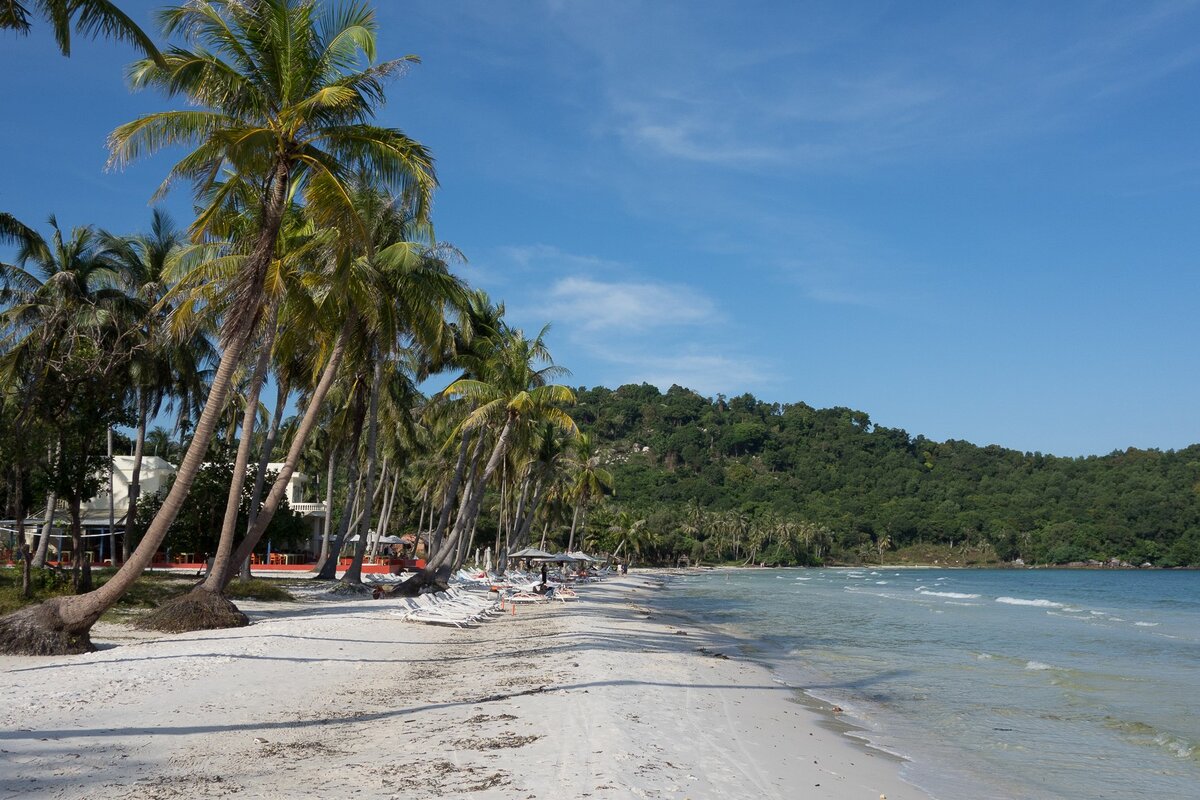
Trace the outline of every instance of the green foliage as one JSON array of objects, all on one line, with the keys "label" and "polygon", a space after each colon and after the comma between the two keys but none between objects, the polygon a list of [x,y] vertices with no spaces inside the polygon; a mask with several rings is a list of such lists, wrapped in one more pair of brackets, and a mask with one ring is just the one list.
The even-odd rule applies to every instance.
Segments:
[{"label": "green foliage", "polygon": [[[234,467],[226,462],[202,466],[195,478],[184,505],[169,529],[164,545],[173,551],[212,555],[216,551]],[[276,549],[286,549],[306,545],[309,531],[302,519],[291,513],[285,497],[277,513],[272,520],[262,540],[263,550],[269,540]],[[157,512],[174,479],[172,478],[159,494],[140,503],[138,509],[138,530],[145,530]],[[250,494],[253,484],[253,470],[249,470],[249,480],[244,483],[237,527],[239,543],[244,535],[249,515]],[[266,480],[268,485],[275,479],[275,473],[268,473]]]},{"label": "green foliage", "polygon": [[[118,602],[117,609],[124,611],[132,611],[136,609],[152,609],[158,607],[167,601],[187,592],[196,583],[194,579],[182,580],[172,575],[152,573],[143,573],[122,596]],[[115,574],[115,570],[105,570],[97,573],[97,584],[102,585]]]},{"label": "green foliage", "polygon": [[28,599],[22,598],[22,567],[11,569],[0,569],[0,614],[4,614],[30,604],[40,602],[51,597],[74,594],[74,588],[70,573],[51,569],[42,569],[34,568],[31,573],[32,598]]},{"label": "green foliage", "polygon": [[225,589],[226,596],[232,599],[250,599],[264,601],[294,601],[294,596],[275,582],[263,579],[254,579],[247,581],[238,579],[231,582]]},{"label": "green foliage", "polygon": [[[937,442],[897,429],[874,425],[867,414],[845,408],[816,409],[804,404],[766,404],[749,395],[711,400],[676,386],[663,394],[651,385],[578,390],[576,416],[582,430],[592,435],[617,484],[616,510],[645,518],[657,545],[646,549],[660,562],[701,555],[707,560],[800,563],[816,561],[919,561],[922,557],[964,564],[1022,559],[1028,563],[1120,560],[1166,566],[1200,565],[1200,503],[1195,486],[1200,475],[1200,444],[1177,451],[1131,449],[1103,456],[1065,458],[955,441]],[[811,540],[806,546],[779,547],[781,526],[790,524]],[[611,543],[597,518],[588,520],[588,536],[601,545]]]},{"label": "green foliage", "polygon": [[[32,597],[28,600],[21,597],[22,572],[20,568],[0,570],[0,613],[4,613],[54,597],[75,594],[72,574],[68,571],[49,568],[31,570]],[[143,574],[119,601],[120,607],[127,609],[156,607],[163,602],[188,590],[195,581],[182,581],[177,578],[152,574]],[[115,574],[115,570],[95,570],[94,578],[100,586]]]}]

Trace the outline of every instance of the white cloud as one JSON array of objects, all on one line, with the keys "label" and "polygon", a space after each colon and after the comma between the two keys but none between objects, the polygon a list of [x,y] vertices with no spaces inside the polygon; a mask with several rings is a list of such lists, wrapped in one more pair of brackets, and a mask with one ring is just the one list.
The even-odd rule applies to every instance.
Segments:
[{"label": "white cloud", "polygon": [[542,301],[547,314],[587,333],[645,331],[650,329],[709,324],[718,320],[720,315],[712,301],[702,293],[686,285],[630,281],[602,281],[584,277],[568,277],[556,281]]}]

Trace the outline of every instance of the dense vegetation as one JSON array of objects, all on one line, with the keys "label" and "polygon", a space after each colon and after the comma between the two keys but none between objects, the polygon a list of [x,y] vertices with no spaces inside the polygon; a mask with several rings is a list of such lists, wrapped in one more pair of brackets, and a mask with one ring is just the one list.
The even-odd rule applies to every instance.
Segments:
[{"label": "dense vegetation", "polygon": [[866,413],[845,408],[815,409],[803,403],[782,405],[760,402],[750,395],[711,400],[676,386],[665,393],[648,384],[580,390],[575,415],[582,429],[593,434],[606,452],[618,488],[615,504],[647,520],[647,527],[659,535],[654,557],[733,558],[732,542],[741,537],[740,552],[749,559],[755,540],[766,546],[783,521],[808,526],[813,543],[798,553],[759,552],[755,560],[804,562],[815,558],[823,536],[827,554],[840,560],[893,560],[910,547],[968,562],[1021,559],[1031,564],[1113,559],[1164,566],[1200,565],[1200,499],[1195,488],[1200,469],[1200,445],[1169,452],[1132,449],[1103,456],[1065,458],[955,441],[937,442],[896,429],[873,425]]}]

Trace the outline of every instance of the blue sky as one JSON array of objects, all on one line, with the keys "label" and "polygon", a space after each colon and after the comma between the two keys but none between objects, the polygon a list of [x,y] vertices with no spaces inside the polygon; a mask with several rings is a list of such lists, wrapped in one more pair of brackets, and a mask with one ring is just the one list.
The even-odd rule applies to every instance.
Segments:
[{"label": "blue sky", "polygon": [[[964,3],[563,2],[379,2],[382,56],[417,53],[424,61],[392,87],[382,118],[433,148],[442,184],[435,210],[438,235],[468,255],[462,274],[506,303],[512,321],[530,330],[552,321],[551,346],[575,385],[680,384],[700,391],[865,410],[875,422],[931,436],[1068,455],[1103,453],[1126,446],[1177,448],[1200,440],[1197,301],[1200,297],[1200,6],[1196,2]],[[44,25],[27,39],[0,36],[5,111],[0,117],[0,207],[34,223],[53,211],[65,225],[96,223],[123,232],[147,225],[147,201],[169,164],[154,158],[117,174],[104,172],[104,138],[116,125],[167,104],[153,93],[130,94],[121,79],[129,50],[117,43],[78,41],[71,59],[58,56]],[[121,6],[146,21],[157,2],[126,0]],[[166,203],[183,220],[190,196],[180,188]]]}]

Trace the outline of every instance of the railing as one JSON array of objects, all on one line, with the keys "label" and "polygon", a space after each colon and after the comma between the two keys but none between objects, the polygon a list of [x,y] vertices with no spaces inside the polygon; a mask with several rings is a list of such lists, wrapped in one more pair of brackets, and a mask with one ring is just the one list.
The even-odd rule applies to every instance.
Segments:
[{"label": "railing", "polygon": [[318,511],[325,511],[325,502],[318,502],[316,503],[291,503],[290,508],[294,513],[305,514]]}]

